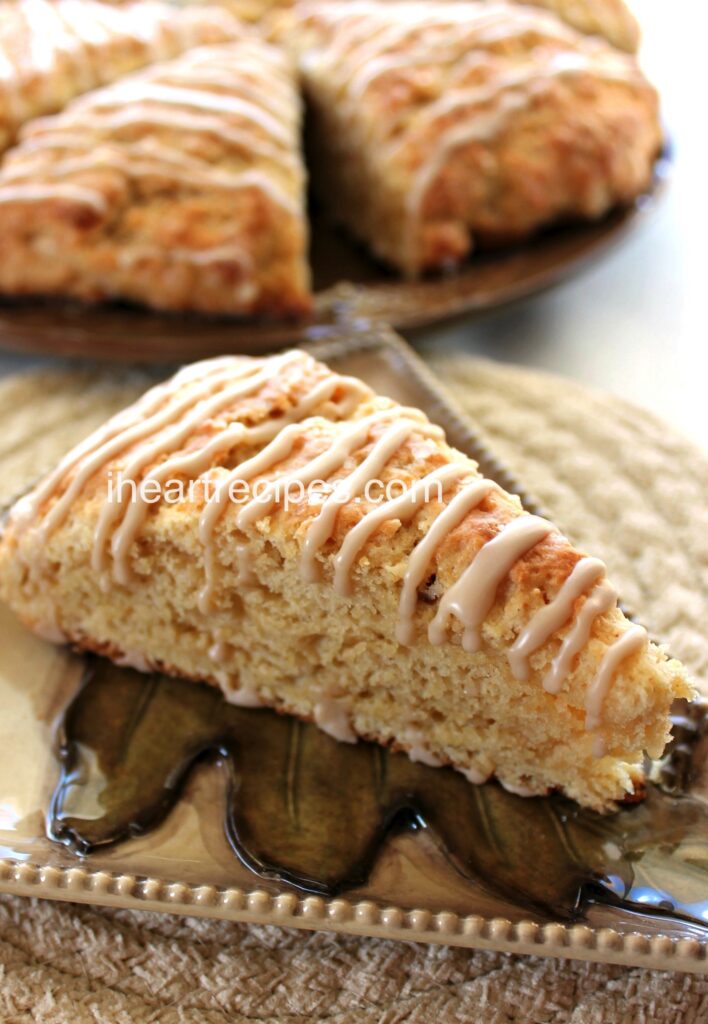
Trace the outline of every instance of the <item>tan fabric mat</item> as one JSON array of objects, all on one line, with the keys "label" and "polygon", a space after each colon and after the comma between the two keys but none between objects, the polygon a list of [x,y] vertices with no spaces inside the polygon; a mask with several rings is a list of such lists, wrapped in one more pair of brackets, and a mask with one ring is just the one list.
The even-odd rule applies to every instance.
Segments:
[{"label": "tan fabric mat", "polygon": [[[53,1024],[190,1024],[257,1021],[272,1024],[462,1024],[708,1024],[708,979],[695,976],[300,932],[138,912],[103,910],[2,896],[0,900],[0,1022],[37,1021]],[[626,602],[704,681],[708,679],[708,459],[647,412],[558,378],[466,358],[435,360],[434,367],[501,456],[572,538],[606,560]],[[141,390],[140,378],[117,386],[89,373],[16,377],[0,383],[0,505],[22,489],[74,441]]]}]

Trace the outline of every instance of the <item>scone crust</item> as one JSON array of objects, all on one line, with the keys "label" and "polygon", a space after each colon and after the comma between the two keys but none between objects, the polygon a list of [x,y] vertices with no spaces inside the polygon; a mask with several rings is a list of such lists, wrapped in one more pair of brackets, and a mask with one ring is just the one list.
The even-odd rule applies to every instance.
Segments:
[{"label": "scone crust", "polygon": [[74,101],[62,114],[27,125],[20,145],[8,154],[0,176],[0,229],[3,233],[5,257],[0,268],[0,290],[7,294],[72,296],[87,301],[123,299],[167,310],[193,310],[218,314],[300,316],[310,309],[306,222],[304,212],[304,171],[299,152],[300,104],[293,67],[284,53],[245,32],[239,40],[222,46],[196,49],[174,61],[154,66]]},{"label": "scone crust", "polygon": [[551,12],[512,3],[471,4],[447,2],[430,5],[355,0],[350,4],[310,2],[298,8],[297,21],[305,84],[313,112],[313,183],[333,216],[371,246],[380,258],[411,274],[460,263],[478,243],[493,244],[521,239],[555,222],[598,219],[617,205],[627,204],[649,187],[662,140],[656,92],[642,74],[634,58],[565,25]]},{"label": "scone crust", "polygon": [[169,59],[194,46],[225,42],[239,36],[239,22],[219,6],[175,9],[173,5],[155,0],[138,0],[112,8],[96,0],[17,0],[0,5],[0,100],[0,152],[12,144],[21,125],[32,118],[60,110],[75,96],[110,82],[153,61]]}]

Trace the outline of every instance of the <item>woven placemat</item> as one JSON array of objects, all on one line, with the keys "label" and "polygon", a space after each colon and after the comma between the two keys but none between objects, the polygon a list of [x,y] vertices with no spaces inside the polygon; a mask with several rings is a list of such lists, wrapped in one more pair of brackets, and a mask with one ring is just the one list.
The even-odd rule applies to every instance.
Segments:
[{"label": "woven placemat", "polygon": [[[206,920],[0,897],[0,1021],[41,1021],[45,1024],[213,1024],[228,1022],[363,1024],[510,1024],[698,1024],[708,1021],[708,979],[699,976],[291,931]],[[708,616],[708,459],[649,413],[611,397],[547,375],[461,357],[434,360],[433,366],[494,448],[575,542],[606,559],[627,605],[700,677],[708,678],[708,643],[702,633]],[[78,438],[138,393],[146,381],[138,375],[116,382],[90,371],[17,377],[0,383],[0,505],[19,492]]]}]

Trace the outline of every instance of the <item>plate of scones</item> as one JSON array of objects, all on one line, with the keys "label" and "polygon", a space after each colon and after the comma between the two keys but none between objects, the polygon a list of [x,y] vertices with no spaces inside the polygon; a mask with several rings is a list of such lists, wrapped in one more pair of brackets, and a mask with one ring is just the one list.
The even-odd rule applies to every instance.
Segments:
[{"label": "plate of scones", "polygon": [[[637,63],[638,29],[622,0],[235,0],[219,3],[10,0],[0,4],[0,348],[92,359],[0,383],[0,893],[391,939],[704,973],[708,956],[707,706],[685,666],[625,608],[605,562],[567,536],[495,454],[394,328],[413,328],[511,301],[549,286],[615,241],[656,198],[667,170],[657,93]],[[604,474],[590,499],[612,520],[611,487]],[[553,443],[538,446],[562,481]],[[583,473],[583,451],[568,451]]]},{"label": "plate of scones", "polygon": [[312,336],[325,325],[364,318],[410,328],[516,299],[552,284],[621,236],[656,193],[666,167],[657,93],[637,63],[638,27],[621,0],[521,3],[514,0],[359,0],[169,5],[152,0],[118,4],[71,0],[18,0],[0,9],[0,235],[0,344],[16,348],[129,359],[194,358],[205,352],[264,350]]}]

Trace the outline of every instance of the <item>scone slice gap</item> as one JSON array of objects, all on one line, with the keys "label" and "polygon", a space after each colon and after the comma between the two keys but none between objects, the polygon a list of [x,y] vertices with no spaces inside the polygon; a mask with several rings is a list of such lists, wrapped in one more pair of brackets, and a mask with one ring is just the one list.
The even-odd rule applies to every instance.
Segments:
[{"label": "scone slice gap", "polygon": [[7,294],[73,297],[89,302],[118,299],[162,309],[245,316],[300,317],[310,310],[307,228],[304,210],[305,174],[300,152],[300,103],[294,66],[283,52],[245,31],[236,42],[196,49],[173,61],[160,63],[78,99],[59,115],[33,122],[25,128],[21,144],[7,154],[0,176],[0,222],[6,254],[0,269],[0,292]]},{"label": "scone slice gap", "polygon": [[227,358],[194,365],[156,389],[89,439],[14,508],[0,547],[1,594],[29,627],[42,635],[107,655],[120,663],[214,683],[235,703],[273,707],[313,721],[343,742],[363,737],[402,749],[429,764],[450,764],[476,783],[494,776],[515,793],[540,794],[557,788],[586,806],[605,811],[640,783],[642,754],[660,755],[668,736],[670,703],[692,692],[684,671],[621,615],[602,563],[575,550],[550,522],[524,512],[518,500],[479,475],[476,464],[453,449],[423,414],[375,394],[358,381],[335,374],[303,352],[291,352],[267,359]]},{"label": "scone slice gap", "polygon": [[635,58],[568,26],[551,12],[522,4],[445,2],[427,5],[356,0],[349,4],[311,1],[297,7],[295,32],[307,95],[312,111],[313,186],[333,219],[345,226],[383,261],[412,276],[462,263],[478,243],[497,244],[520,240],[558,222],[595,220],[647,191],[662,143],[656,93],[641,72]]}]

